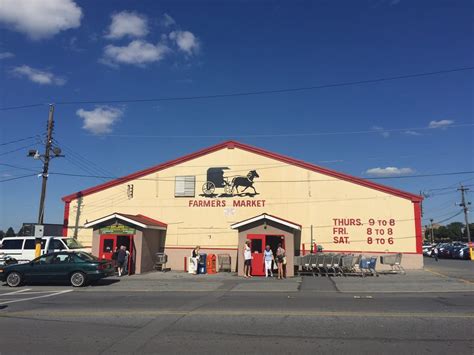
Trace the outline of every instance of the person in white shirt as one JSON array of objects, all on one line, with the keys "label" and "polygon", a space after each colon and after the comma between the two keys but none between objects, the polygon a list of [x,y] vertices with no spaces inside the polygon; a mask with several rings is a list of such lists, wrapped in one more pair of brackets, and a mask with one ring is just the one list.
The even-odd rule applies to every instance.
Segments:
[{"label": "person in white shirt", "polygon": [[270,274],[270,276],[273,277],[272,267],[272,263],[274,259],[273,251],[271,249],[269,245],[266,245],[266,247],[264,251],[264,261],[265,273],[265,277],[268,277],[269,272]]},{"label": "person in white shirt", "polygon": [[252,257],[250,245],[250,241],[247,240],[245,243],[244,248],[244,277],[246,278],[250,278],[252,277],[251,272],[251,263]]}]

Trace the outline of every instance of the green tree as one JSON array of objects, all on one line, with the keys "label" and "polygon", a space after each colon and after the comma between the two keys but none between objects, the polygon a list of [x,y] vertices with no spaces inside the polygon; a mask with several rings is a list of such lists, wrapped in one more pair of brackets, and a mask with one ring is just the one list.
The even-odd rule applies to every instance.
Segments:
[{"label": "green tree", "polygon": [[9,227],[5,235],[5,237],[15,237],[16,235],[12,227]]},{"label": "green tree", "polygon": [[5,237],[5,232],[2,230],[0,230],[0,240],[3,239],[4,235]]}]

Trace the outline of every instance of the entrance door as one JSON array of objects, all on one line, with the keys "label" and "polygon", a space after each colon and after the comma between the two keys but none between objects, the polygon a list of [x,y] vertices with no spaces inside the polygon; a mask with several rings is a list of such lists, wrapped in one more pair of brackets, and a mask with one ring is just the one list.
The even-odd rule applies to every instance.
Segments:
[{"label": "entrance door", "polygon": [[100,238],[99,254],[99,258],[105,259],[108,260],[112,260],[112,256],[114,251],[117,246],[116,241],[116,235],[101,235]]},{"label": "entrance door", "polygon": [[264,276],[264,269],[263,252],[265,247],[264,242],[264,235],[248,235],[247,237],[250,241],[250,246],[252,255],[251,266],[251,274],[254,276]]}]

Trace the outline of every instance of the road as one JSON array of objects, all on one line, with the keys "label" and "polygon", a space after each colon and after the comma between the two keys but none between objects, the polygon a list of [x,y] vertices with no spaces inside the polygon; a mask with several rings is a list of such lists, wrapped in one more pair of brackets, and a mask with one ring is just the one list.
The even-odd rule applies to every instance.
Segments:
[{"label": "road", "polygon": [[[205,353],[213,354],[248,353],[368,353],[398,354],[402,353],[441,353],[472,354],[474,309],[472,302],[474,293],[469,288],[458,292],[372,292],[363,293],[340,292],[333,279],[305,277],[294,292],[282,288],[282,292],[235,291],[248,280],[230,279],[214,290],[175,292],[161,292],[118,288],[113,285],[72,290],[66,286],[26,286],[20,289],[0,288],[0,353],[5,354],[22,352],[73,353]],[[401,282],[394,275],[371,279],[367,282],[376,283],[390,277]],[[264,280],[268,286],[281,281]],[[203,277],[195,283],[207,283]],[[251,280],[257,287],[260,281]],[[127,284],[125,279],[119,283]]]},{"label": "road", "polygon": [[436,272],[442,275],[450,277],[457,278],[474,282],[474,263],[466,260],[448,259],[438,259],[437,263],[434,258],[425,257],[424,259],[425,269]]}]

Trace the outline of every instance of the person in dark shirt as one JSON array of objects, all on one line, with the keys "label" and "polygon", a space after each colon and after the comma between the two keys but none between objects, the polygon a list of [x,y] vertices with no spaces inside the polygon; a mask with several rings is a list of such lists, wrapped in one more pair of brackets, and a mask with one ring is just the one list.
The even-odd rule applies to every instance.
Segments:
[{"label": "person in dark shirt", "polygon": [[118,271],[119,277],[121,277],[123,272],[124,272],[124,268],[125,262],[127,255],[125,245],[124,247],[123,245],[119,248],[117,256],[117,261]]}]

